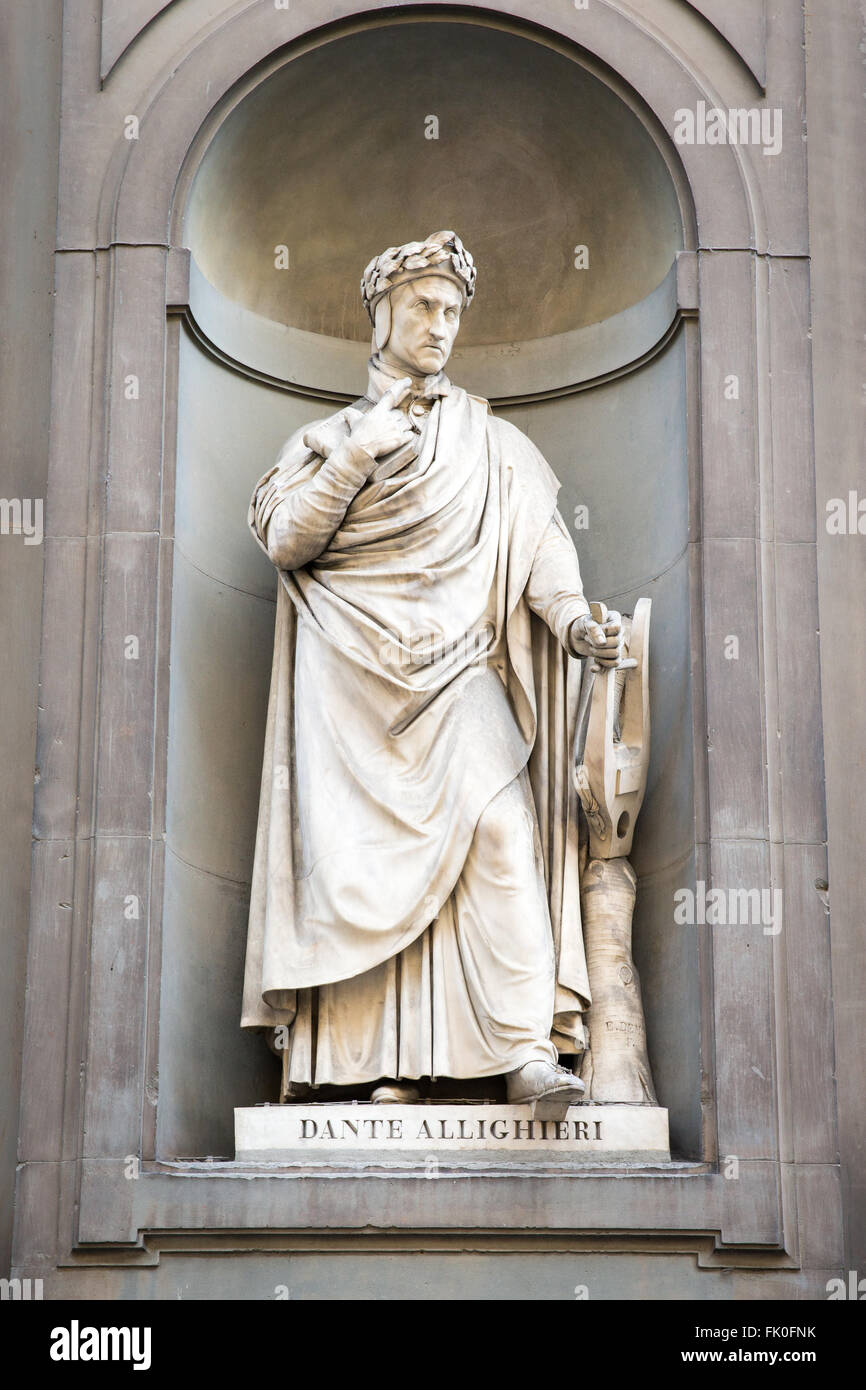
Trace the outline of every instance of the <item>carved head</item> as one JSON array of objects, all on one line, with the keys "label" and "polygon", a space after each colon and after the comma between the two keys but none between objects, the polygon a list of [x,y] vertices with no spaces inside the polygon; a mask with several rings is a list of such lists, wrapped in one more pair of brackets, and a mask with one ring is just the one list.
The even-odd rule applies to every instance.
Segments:
[{"label": "carved head", "polygon": [[462,312],[474,296],[476,276],[474,261],[454,232],[441,230],[423,242],[409,243],[401,247],[392,247],[368,264],[361,282],[362,297],[374,327],[374,344],[385,361],[402,370],[424,376],[436,374],[444,368],[456,337]]}]

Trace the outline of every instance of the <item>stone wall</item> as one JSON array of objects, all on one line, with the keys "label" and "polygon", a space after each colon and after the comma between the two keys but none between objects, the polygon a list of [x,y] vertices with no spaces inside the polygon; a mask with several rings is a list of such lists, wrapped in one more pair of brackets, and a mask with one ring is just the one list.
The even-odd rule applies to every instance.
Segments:
[{"label": "stone wall", "polygon": [[[10,908],[19,966],[6,974],[11,1055],[23,1058],[14,1272],[44,1278],[47,1297],[272,1297],[278,1284],[300,1297],[372,1295],[458,1296],[482,1284],[488,1297],[571,1297],[578,1283],[598,1298],[823,1298],[827,1279],[866,1259],[846,1212],[857,1202],[861,1137],[855,1025],[864,995],[857,932],[863,651],[847,652],[863,578],[863,538],[828,534],[824,504],[855,489],[855,356],[855,181],[838,173],[855,161],[859,29],[853,3],[804,18],[797,1],[546,3],[374,6],[365,14],[346,0],[236,6],[223,0],[87,0],[64,6],[52,359],[48,352],[46,229],[53,223],[56,130],[50,5],[4,22],[31,85],[17,97],[19,126],[38,131],[38,150],[11,143],[10,179],[28,170],[27,251],[13,303],[30,393],[11,377],[24,412],[4,412],[17,470],[5,490],[45,496],[45,545],[2,537],[0,563],[17,567],[9,730],[16,750],[3,789],[12,811]],[[225,1157],[223,1111],[261,1096],[269,1062],[231,1026],[250,822],[213,806],[214,790],[231,799],[244,742],[226,742],[241,678],[254,704],[263,674],[236,647],[234,676],[213,667],[225,613],[243,607],[231,570],[236,504],[262,466],[201,445],[218,379],[223,438],[242,440],[246,415],[255,414],[254,451],[269,455],[289,416],[323,413],[309,395],[342,400],[361,341],[337,302],[319,322],[300,290],[282,322],[273,295],[219,240],[220,196],[229,197],[237,111],[269,112],[263,93],[351,41],[400,49],[400,29],[449,20],[489,59],[519,39],[572,66],[577,101],[602,83],[612,111],[627,109],[636,140],[667,172],[671,190],[634,285],[615,275],[561,321],[546,311],[516,350],[522,373],[494,350],[521,312],[519,297],[491,307],[465,360],[508,416],[534,436],[561,472],[567,510],[586,500],[608,526],[605,469],[648,518],[624,557],[606,553],[603,524],[587,541],[587,578],[595,596],[629,600],[656,584],[660,704],[652,825],[634,851],[643,878],[636,931],[655,1067],[679,1126],[679,1160],[641,1172],[475,1173],[435,1182],[342,1168],[339,1182],[285,1171],[249,1176]],[[699,882],[731,889],[779,888],[784,926],[667,927],[673,890]],[[782,113],[782,147],[677,142],[678,113],[715,103]],[[214,524],[227,523],[218,566],[203,576],[197,491],[212,462]],[[21,847],[33,792],[31,753],[38,713],[32,885]],[[220,861],[208,864],[197,818],[207,810],[223,837]],[[275,354],[319,364],[316,381],[274,368]],[[626,207],[612,195],[611,245],[627,247]],[[29,933],[27,1020],[18,1040],[25,928]],[[825,766],[830,833],[830,916],[826,909]],[[250,649],[268,639],[262,616],[245,624]],[[321,241],[300,227],[296,254],[313,257]],[[592,241],[604,237],[604,202],[596,197]],[[671,854],[656,846],[657,823],[670,827]],[[466,203],[485,173],[464,171]],[[295,162],[328,159],[327,140]],[[333,253],[339,265],[348,229],[339,224]],[[672,279],[649,304],[673,254]],[[218,781],[200,775],[212,754]]]}]

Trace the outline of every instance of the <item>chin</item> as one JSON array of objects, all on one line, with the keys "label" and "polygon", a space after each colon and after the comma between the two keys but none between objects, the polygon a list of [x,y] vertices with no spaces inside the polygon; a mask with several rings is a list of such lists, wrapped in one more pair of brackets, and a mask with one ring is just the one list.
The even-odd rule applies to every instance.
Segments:
[{"label": "chin", "polygon": [[447,360],[444,353],[439,353],[431,351],[420,355],[417,360],[419,366],[425,375],[430,375],[441,370]]}]

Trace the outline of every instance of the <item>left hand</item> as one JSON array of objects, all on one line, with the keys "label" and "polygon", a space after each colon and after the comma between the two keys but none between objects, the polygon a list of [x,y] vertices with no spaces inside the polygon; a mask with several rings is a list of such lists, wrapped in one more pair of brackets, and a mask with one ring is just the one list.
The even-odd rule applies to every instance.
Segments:
[{"label": "left hand", "polygon": [[571,637],[573,647],[581,655],[587,656],[601,669],[636,665],[633,661],[627,661],[621,614],[615,611],[603,611],[603,619],[600,623],[591,614],[580,617],[572,624]]}]

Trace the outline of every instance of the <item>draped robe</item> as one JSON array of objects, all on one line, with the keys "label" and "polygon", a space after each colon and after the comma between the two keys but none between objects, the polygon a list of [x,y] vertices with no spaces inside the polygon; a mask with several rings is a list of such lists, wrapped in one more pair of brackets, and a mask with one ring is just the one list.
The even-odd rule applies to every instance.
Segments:
[{"label": "draped robe", "polygon": [[[340,1001],[340,982],[352,982],[343,998],[375,1015],[372,1029],[428,1033],[434,1021],[418,1017],[432,969],[460,969],[435,963],[429,936],[449,910],[484,808],[519,776],[528,776],[543,856],[546,919],[555,950],[556,988],[550,1037],[561,1052],[583,1050],[582,1013],[590,1003],[579,908],[578,806],[570,772],[580,666],[564,649],[573,617],[587,610],[572,544],[556,509],[558,482],[542,456],[520,431],[490,414],[488,404],[449,384],[431,409],[416,457],[389,478],[378,468],[357,492],[325,549],[305,566],[279,571],[274,651],[249,923],[242,1027],[293,1025],[288,1080],[346,1082],[394,1072],[386,1040],[364,1042],[368,1055],[353,1078],[339,1068],[316,1072],[315,1059],[339,1051]],[[267,525],[280,503],[310,483],[323,463],[298,433],[257,486],[250,509],[252,534],[267,552]],[[404,1076],[432,1073],[430,1039],[422,1036]],[[482,1076],[498,1069],[488,1061],[449,1074]],[[349,428],[339,411],[327,427],[344,436]],[[456,982],[441,978],[438,992],[445,997]]]}]

